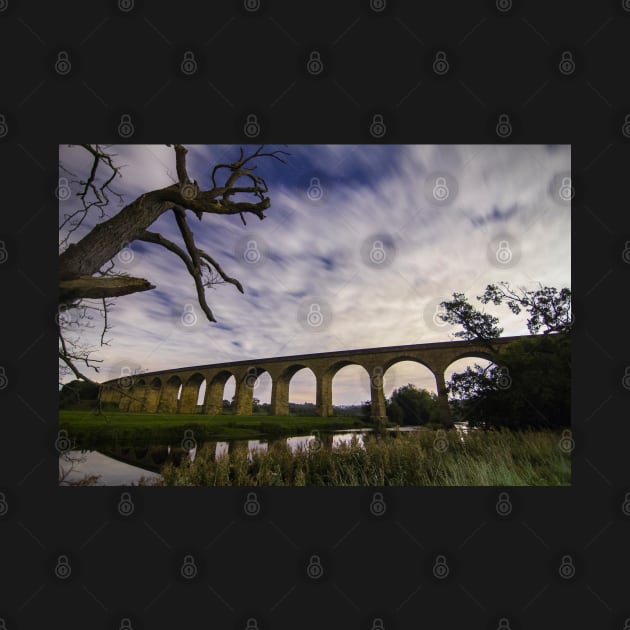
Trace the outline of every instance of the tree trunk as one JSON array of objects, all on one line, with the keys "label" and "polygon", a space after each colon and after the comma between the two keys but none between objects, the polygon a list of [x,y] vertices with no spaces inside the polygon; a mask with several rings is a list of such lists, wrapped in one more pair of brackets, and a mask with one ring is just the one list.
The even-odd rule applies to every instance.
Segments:
[{"label": "tree trunk", "polygon": [[71,244],[59,257],[59,280],[67,280],[90,276],[96,273],[122,249],[129,243],[135,240],[140,233],[158,219],[160,215],[174,205],[168,198],[179,192],[177,186],[173,186],[143,195],[105,222],[98,224],[76,244]]}]

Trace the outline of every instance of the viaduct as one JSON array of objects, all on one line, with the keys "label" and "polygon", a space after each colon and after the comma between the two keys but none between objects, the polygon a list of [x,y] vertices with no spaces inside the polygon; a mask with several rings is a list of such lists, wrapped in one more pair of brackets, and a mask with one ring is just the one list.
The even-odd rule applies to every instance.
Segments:
[{"label": "viaduct", "polygon": [[212,415],[222,414],[225,382],[233,375],[236,382],[234,414],[251,416],[254,385],[261,374],[267,372],[272,380],[271,411],[272,415],[289,415],[289,384],[295,373],[304,368],[309,368],[316,377],[316,409],[319,416],[333,416],[332,393],[332,381],[337,371],[348,365],[358,365],[364,368],[370,378],[371,400],[371,419],[377,423],[386,419],[385,400],[383,389],[383,376],[389,367],[400,361],[414,361],[427,367],[433,374],[436,381],[441,420],[446,426],[451,424],[444,373],[454,361],[468,357],[486,359],[500,365],[501,348],[531,335],[498,338],[491,342],[495,350],[478,341],[455,341],[350,350],[229,362],[164,370],[134,375],[128,374],[101,384],[99,395],[101,403],[117,404],[121,410],[156,413],[192,413],[196,412],[200,385],[206,381],[206,390],[202,408],[203,414]]}]

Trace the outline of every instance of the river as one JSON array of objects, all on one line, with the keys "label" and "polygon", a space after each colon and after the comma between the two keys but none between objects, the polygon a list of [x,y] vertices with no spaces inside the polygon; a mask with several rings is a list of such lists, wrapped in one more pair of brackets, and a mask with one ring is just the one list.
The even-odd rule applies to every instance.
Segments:
[{"label": "river", "polygon": [[[137,485],[143,477],[147,483],[160,478],[159,467],[168,460],[177,464],[186,453],[194,461],[197,451],[197,446],[187,451],[178,446],[173,448],[169,445],[152,445],[148,447],[131,447],[119,449],[115,452],[106,449],[78,451],[73,449],[59,456],[60,485],[74,485],[87,476],[97,477],[91,485],[110,486],[124,486]],[[349,443],[355,436],[359,444],[363,446],[363,437],[369,431],[362,429],[338,431],[321,435],[315,432],[309,435],[293,436],[272,441],[276,443],[284,442],[293,452],[297,450],[320,445],[324,448],[335,448],[344,443]],[[239,440],[210,442],[210,449],[215,443],[214,454],[216,458],[237,449],[247,449],[248,453],[267,450],[269,446],[269,440]],[[455,425],[461,436],[469,430],[463,422]],[[421,430],[421,427],[407,426],[398,428],[402,432]]]}]

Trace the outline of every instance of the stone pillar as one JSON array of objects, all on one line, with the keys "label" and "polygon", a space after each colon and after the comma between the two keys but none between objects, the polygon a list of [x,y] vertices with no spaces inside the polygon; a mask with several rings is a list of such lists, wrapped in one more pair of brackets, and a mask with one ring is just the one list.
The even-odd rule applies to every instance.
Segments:
[{"label": "stone pillar", "polygon": [[129,412],[140,412],[144,410],[144,402],[146,394],[146,386],[142,383],[136,383],[133,387],[130,393],[131,397],[129,405]]},{"label": "stone pillar", "polygon": [[436,370],[432,370],[435,376],[436,380],[438,396],[438,405],[440,422],[447,427],[453,426],[453,422],[450,411],[444,375],[444,369],[440,368]]},{"label": "stone pillar", "polygon": [[377,426],[381,425],[387,421],[385,401],[383,386],[383,370],[381,366],[377,366],[372,371],[370,380],[371,398],[371,405],[370,420]]},{"label": "stone pillar", "polygon": [[272,380],[271,403],[271,414],[275,416],[289,415],[289,380],[279,375]]},{"label": "stone pillar", "polygon": [[128,411],[130,406],[131,400],[127,392],[122,392],[119,404],[119,409],[122,411]]},{"label": "stone pillar", "polygon": [[252,416],[253,386],[250,382],[251,379],[246,376],[238,380],[236,390],[236,403],[232,412],[236,415],[241,415]]},{"label": "stone pillar", "polygon": [[195,413],[196,409],[200,383],[196,381],[188,381],[182,388],[179,411],[181,413]]},{"label": "stone pillar", "polygon": [[161,387],[158,385],[156,388],[156,384],[152,384],[147,387],[145,405],[145,410],[150,413],[155,413],[158,409],[160,398]]},{"label": "stone pillar", "polygon": [[333,416],[332,393],[332,379],[330,375],[317,373],[316,376],[316,411],[318,416],[325,417]]},{"label": "stone pillar", "polygon": [[223,410],[223,396],[225,383],[227,379],[222,379],[221,375],[213,379],[207,379],[205,398],[203,408],[203,413],[212,416],[221,414]]},{"label": "stone pillar", "polygon": [[179,382],[173,381],[169,379],[166,383],[163,388],[159,406],[159,411],[165,413],[178,413],[178,403],[177,396],[179,388]]}]

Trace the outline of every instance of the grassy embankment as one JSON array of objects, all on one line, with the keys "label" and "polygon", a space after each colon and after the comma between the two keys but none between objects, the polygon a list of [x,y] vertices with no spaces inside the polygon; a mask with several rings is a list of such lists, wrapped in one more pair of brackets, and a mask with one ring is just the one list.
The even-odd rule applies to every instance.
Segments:
[{"label": "grassy embankment", "polygon": [[[384,438],[366,437],[363,449],[354,438],[351,444],[330,450],[325,448],[301,450],[293,454],[286,445],[280,444],[267,451],[253,453],[237,452],[214,459],[212,452],[199,448],[193,463],[187,460],[178,467],[168,464],[162,469],[163,480],[156,485],[233,486],[309,485],[326,486],[469,486],[570,485],[570,455],[559,448],[560,433],[550,431],[531,432],[489,431],[472,432],[462,439],[456,430],[441,434],[429,429]],[[435,448],[435,440],[446,435],[446,449]]]},{"label": "grassy embankment", "polygon": [[192,430],[194,438],[198,441],[209,440],[242,440],[293,435],[308,434],[315,430],[323,432],[351,428],[363,428],[367,426],[360,418],[339,416],[330,418],[314,417],[257,415],[251,416],[239,416],[228,413],[215,416],[207,416],[199,414],[170,414],[130,413],[115,411],[106,411],[102,414],[81,410],[63,410],[59,411],[59,429],[67,431],[70,438],[76,440],[78,445],[85,447],[114,440],[136,444],[181,442],[186,430]]}]

